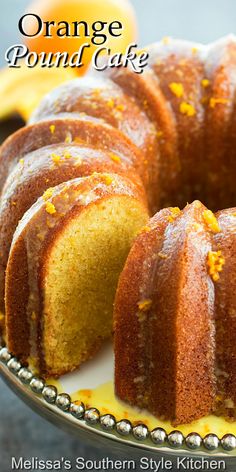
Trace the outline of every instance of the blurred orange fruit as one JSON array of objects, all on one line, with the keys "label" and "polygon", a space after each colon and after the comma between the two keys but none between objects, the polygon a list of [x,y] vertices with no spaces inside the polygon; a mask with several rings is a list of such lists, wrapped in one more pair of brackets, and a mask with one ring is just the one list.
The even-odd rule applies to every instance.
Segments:
[{"label": "blurred orange fruit", "polygon": [[43,97],[53,89],[68,80],[73,80],[76,76],[75,69],[58,67],[60,68],[43,68],[39,66],[32,68],[28,68],[23,61],[20,64],[20,68],[8,68],[0,69],[0,100],[1,104],[0,113],[0,121],[12,116],[14,113],[18,113],[26,122],[28,120],[33,111],[39,104]]},{"label": "blurred orange fruit", "polygon": [[[132,6],[129,0],[34,0],[28,7],[26,13],[33,13],[39,16],[43,22],[48,21],[54,21],[56,25],[61,21],[66,22],[70,25],[73,34],[73,22],[87,22],[91,37],[84,36],[85,30],[83,24],[79,28],[80,37],[57,37],[57,26],[51,26],[52,37],[47,38],[42,35],[45,33],[45,26],[41,34],[34,37],[24,37],[24,42],[30,51],[41,52],[68,52],[70,55],[78,50],[86,42],[90,43],[90,48],[86,48],[84,52],[83,59],[84,66],[76,69],[79,75],[85,73],[86,69],[89,65],[92,55],[98,47],[107,47],[111,49],[111,54],[118,52],[124,52],[127,46],[131,43],[137,41],[137,24],[135,14]],[[106,43],[102,45],[96,45],[92,44],[91,40],[93,33],[92,24],[100,21],[109,23],[118,21],[122,23],[123,28],[119,37],[113,37],[109,34],[107,24],[102,32],[107,35],[108,39]],[[24,20],[24,30],[29,35],[34,34],[38,27],[38,21],[31,16],[27,16]],[[115,35],[120,31],[116,30]]]}]

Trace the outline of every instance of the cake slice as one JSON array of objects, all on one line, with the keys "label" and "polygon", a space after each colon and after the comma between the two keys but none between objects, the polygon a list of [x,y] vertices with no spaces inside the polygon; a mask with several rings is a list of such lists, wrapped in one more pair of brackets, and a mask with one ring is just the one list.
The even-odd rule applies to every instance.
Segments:
[{"label": "cake slice", "polygon": [[[198,200],[181,211],[177,208],[170,208],[162,210],[153,217],[148,225],[135,241],[120,278],[115,303],[115,386],[118,397],[132,405],[147,409],[159,418],[168,419],[175,425],[190,422],[210,413],[214,407],[216,388],[215,361],[214,286],[208,263],[209,255],[213,253],[213,236],[218,229],[217,222],[213,214],[206,209]],[[218,266],[211,267],[212,273]]]},{"label": "cake slice", "polygon": [[27,211],[19,224],[14,236],[6,272],[6,328],[7,344],[10,351],[25,363],[30,359],[43,374],[57,376],[76,368],[84,361],[90,358],[99,348],[104,339],[111,336],[113,304],[118,278],[127,257],[132,241],[138,230],[146,223],[148,216],[145,201],[140,198],[139,188],[127,179],[114,174],[93,174],[92,176],[71,180],[45,192],[43,196]]}]

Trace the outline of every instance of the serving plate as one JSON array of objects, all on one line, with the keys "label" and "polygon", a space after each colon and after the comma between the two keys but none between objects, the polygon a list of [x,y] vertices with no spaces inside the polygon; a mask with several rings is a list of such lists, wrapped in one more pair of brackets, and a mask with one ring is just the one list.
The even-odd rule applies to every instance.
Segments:
[{"label": "serving plate", "polygon": [[113,352],[111,344],[107,344],[94,359],[86,363],[77,371],[57,379],[47,379],[47,382],[37,377],[29,367],[23,367],[18,360],[11,355],[3,344],[0,347],[0,374],[12,390],[34,410],[59,427],[75,434],[85,441],[92,441],[94,445],[100,446],[112,451],[127,454],[128,450],[132,449],[132,455],[138,456],[149,453],[156,456],[167,457],[187,456],[196,458],[201,456],[211,461],[212,455],[219,460],[224,459],[227,463],[227,470],[236,471],[236,424],[226,423],[215,417],[215,431],[209,431],[212,418],[204,419],[187,426],[182,427],[180,431],[173,430],[170,424],[159,421],[147,413],[136,410],[117,400],[114,394],[113,381]]}]

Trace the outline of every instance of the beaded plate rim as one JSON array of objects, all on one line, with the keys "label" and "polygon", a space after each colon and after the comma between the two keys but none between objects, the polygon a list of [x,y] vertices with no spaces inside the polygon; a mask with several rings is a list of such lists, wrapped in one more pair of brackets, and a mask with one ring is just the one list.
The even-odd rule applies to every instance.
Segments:
[{"label": "beaded plate rim", "polygon": [[122,442],[130,446],[137,447],[154,451],[161,450],[162,452],[175,453],[199,453],[204,455],[213,453],[222,456],[230,453],[236,456],[236,436],[232,434],[227,434],[220,438],[215,433],[210,433],[203,437],[194,432],[190,433],[185,437],[179,430],[173,430],[168,434],[163,428],[157,427],[150,431],[145,424],[132,425],[131,421],[125,419],[117,421],[113,414],[100,415],[99,410],[95,407],[86,408],[82,402],[78,403],[72,402],[68,393],[58,393],[57,388],[38,377],[27,367],[23,367],[19,361],[13,356],[10,353],[5,346],[0,343],[0,371],[8,384],[12,384],[10,380],[14,380],[15,392],[21,387],[26,390],[23,394],[32,396],[40,402],[44,401],[44,406],[58,414],[66,415],[69,420],[77,420],[79,425],[96,434],[100,434],[114,441]]}]

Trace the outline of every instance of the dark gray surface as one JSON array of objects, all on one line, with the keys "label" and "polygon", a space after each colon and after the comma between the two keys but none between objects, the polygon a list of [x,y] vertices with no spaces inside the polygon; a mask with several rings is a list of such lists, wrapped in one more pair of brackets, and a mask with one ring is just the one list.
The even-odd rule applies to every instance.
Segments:
[{"label": "dark gray surface", "polygon": [[107,453],[104,451],[99,451],[95,448],[79,442],[78,438],[69,435],[58,429],[43,419],[33,412],[20,400],[11,391],[0,378],[0,472],[7,472],[11,470],[11,463],[12,457],[18,458],[22,456],[25,458],[37,457],[44,460],[49,459],[55,460],[65,457],[73,461],[76,456],[83,456],[90,459],[102,457]]},{"label": "dark gray surface", "polygon": [[[15,396],[0,380],[0,472],[7,472],[11,470],[11,456],[18,456],[30,457],[35,456],[45,459],[54,459],[62,456],[72,458],[83,456],[88,459],[105,457],[108,451],[99,451],[89,445],[83,444],[77,439],[57,429],[36,415]],[[236,32],[236,0],[147,0],[132,0],[138,15],[140,30],[140,44],[150,43],[166,35],[206,42],[213,40],[227,33]],[[0,29],[1,33],[0,50],[0,65],[4,66],[4,51],[12,44],[18,42],[17,24],[19,17],[23,12],[28,0],[0,0]]]}]

